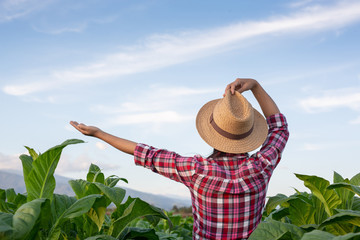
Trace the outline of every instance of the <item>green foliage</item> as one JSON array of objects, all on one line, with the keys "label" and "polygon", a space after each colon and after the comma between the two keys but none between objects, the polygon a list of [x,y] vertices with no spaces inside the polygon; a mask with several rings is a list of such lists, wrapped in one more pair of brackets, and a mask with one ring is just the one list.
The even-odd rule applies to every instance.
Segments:
[{"label": "green foliage", "polygon": [[350,179],[344,179],[340,174],[334,172],[333,185],[321,177],[296,174],[299,179],[303,181],[305,186],[310,189],[311,193],[297,191],[294,195],[288,197],[282,194],[278,194],[274,197],[270,197],[266,205],[263,215],[263,220],[252,234],[249,239],[266,239],[270,240],[275,239],[297,239],[306,240],[329,239],[339,240],[352,239],[360,239],[360,197],[356,197],[360,195],[360,173]]},{"label": "green foliage", "polygon": [[[89,168],[86,180],[79,179],[68,181],[77,197],[72,197],[65,195],[54,194],[55,182],[54,173],[63,149],[70,144],[82,143],[83,141],[75,139],[71,139],[46,151],[42,154],[35,152],[32,148],[26,147],[30,155],[20,155],[22,161],[24,178],[27,194],[16,194],[14,189],[0,189],[0,239],[45,239],[49,240],[62,239],[133,239],[159,239],[153,227],[141,228],[131,226],[131,222],[136,221],[141,218],[146,217],[153,220],[154,226],[162,219],[167,222],[168,226],[172,225],[170,219],[161,209],[154,207],[138,198],[128,198],[124,204],[125,190],[115,186],[120,181],[128,182],[127,180],[113,175],[106,178],[99,167],[93,164]],[[117,208],[111,215],[107,215],[107,208],[113,203]]]}]

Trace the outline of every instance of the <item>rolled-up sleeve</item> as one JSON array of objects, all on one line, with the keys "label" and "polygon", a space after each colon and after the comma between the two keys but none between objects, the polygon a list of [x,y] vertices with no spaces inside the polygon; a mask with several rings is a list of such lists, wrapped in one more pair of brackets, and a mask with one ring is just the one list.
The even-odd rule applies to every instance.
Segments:
[{"label": "rolled-up sleeve", "polygon": [[280,113],[270,116],[266,119],[268,124],[269,128],[268,136],[259,152],[257,154],[264,168],[268,168],[268,170],[272,170],[276,167],[280,160],[281,156],[289,137],[289,134],[287,121],[284,115]]},{"label": "rolled-up sleeve", "polygon": [[187,186],[189,186],[191,182],[192,177],[194,173],[196,158],[192,157],[183,157],[176,153],[163,149],[159,149],[149,146],[145,144],[140,143],[135,147],[134,158],[135,164],[149,169],[154,172],[164,176],[170,179],[183,183]]}]

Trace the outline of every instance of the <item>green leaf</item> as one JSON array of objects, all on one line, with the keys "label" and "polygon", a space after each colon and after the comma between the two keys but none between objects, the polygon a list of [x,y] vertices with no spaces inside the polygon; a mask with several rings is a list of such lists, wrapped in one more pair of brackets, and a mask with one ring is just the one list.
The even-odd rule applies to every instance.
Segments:
[{"label": "green leaf", "polygon": [[261,222],[257,227],[254,232],[250,235],[249,240],[257,240],[261,239],[272,240],[280,239],[289,236],[288,231],[291,235],[292,239],[296,240],[300,240],[304,233],[304,230],[292,224],[284,223],[276,221],[269,221],[267,222]]},{"label": "green leaf", "polygon": [[53,199],[51,203],[51,208],[52,214],[51,214],[54,219],[53,221],[55,222],[70,206],[76,202],[76,198],[75,197],[71,197],[66,195],[54,194]]},{"label": "green leaf", "polygon": [[105,218],[106,213],[107,205],[105,197],[103,197],[96,199],[96,200],[92,207],[87,214],[92,221],[97,225],[98,229],[98,231],[100,231],[103,225]]},{"label": "green leaf", "polygon": [[95,184],[81,179],[77,179],[75,180],[70,180],[69,183],[75,193],[77,198],[79,199],[92,194],[100,194],[101,192]]},{"label": "green leaf", "polygon": [[25,183],[28,195],[28,201],[39,198],[46,198],[51,199],[56,185],[54,176],[53,175],[58,163],[63,148],[70,144],[82,143],[84,141],[75,139],[71,139],[66,141],[61,144],[49,149],[44,153],[38,156],[38,158],[32,162],[32,168],[25,179]]},{"label": "green leaf", "polygon": [[314,231],[307,233],[304,234],[302,239],[300,240],[317,240],[332,239],[336,236],[330,233],[318,230],[314,230]]},{"label": "green leaf", "polygon": [[19,157],[22,162],[23,170],[24,181],[26,185],[26,180],[28,176],[28,175],[31,171],[33,166],[32,165],[33,161],[32,157],[24,154],[21,154],[23,155],[19,155],[21,156]]},{"label": "green leaf", "polygon": [[120,239],[140,239],[155,240],[159,240],[159,238],[156,234],[154,229],[133,228],[132,228],[126,228],[123,232],[119,238]]},{"label": "green leaf", "polygon": [[360,198],[356,197],[353,198],[353,202],[352,209],[350,210],[359,211],[360,211]]},{"label": "green leaf", "polygon": [[359,238],[354,238],[360,236],[360,233],[350,233],[340,236],[336,236],[327,232],[322,231],[318,230],[314,230],[314,231],[307,233],[306,232],[301,240],[325,240],[323,239],[330,240],[346,240],[357,239]]},{"label": "green leaf", "polygon": [[30,232],[33,228],[39,216],[41,211],[41,207],[47,199],[36,199],[22,205],[15,213],[13,217],[13,219],[14,239],[25,238]]},{"label": "green leaf", "polygon": [[0,212],[0,239],[11,239],[11,238],[13,231],[12,225],[13,219],[13,214]]},{"label": "green leaf", "polygon": [[126,192],[125,190],[121,188],[115,187],[112,188],[100,183],[94,183],[105,196],[107,197],[118,207],[121,203],[125,196]]},{"label": "green leaf", "polygon": [[119,206],[113,214],[115,216],[120,215],[114,222],[110,229],[111,235],[118,238],[121,233],[130,222],[139,217],[150,215],[158,216],[162,218],[167,219],[170,221],[166,215],[161,209],[154,207],[138,198],[133,198],[129,197],[127,201],[123,204]]},{"label": "green leaf", "polygon": [[86,238],[85,240],[117,240],[117,239],[109,235],[96,235],[98,236],[94,236]]},{"label": "green leaf", "polygon": [[266,205],[265,209],[267,214],[269,215],[277,206],[282,204],[282,203],[287,201],[288,199],[288,197],[286,195],[282,194],[276,194],[278,195],[269,198]]},{"label": "green leaf", "polygon": [[327,188],[329,189],[344,188],[349,190],[355,193],[359,196],[360,196],[360,187],[358,186],[353,185],[348,183],[336,183],[331,185]]},{"label": "green leaf", "polygon": [[293,199],[289,200],[290,205],[289,208],[289,213],[288,217],[291,221],[294,224],[298,226],[313,224],[316,224],[314,216],[315,214],[315,210],[312,205],[311,205],[299,198],[295,198],[297,199]]},{"label": "green leaf", "polygon": [[96,199],[102,197],[102,195],[94,194],[95,195],[90,195],[80,199],[75,202],[67,209],[63,212],[61,216],[57,219],[55,223],[50,230],[49,235],[49,239],[58,239],[60,234],[59,230],[63,221],[67,219],[70,219],[78,217],[88,212],[93,205]]},{"label": "green leaf", "polygon": [[340,212],[330,217],[323,222],[320,226],[321,229],[328,225],[343,223],[349,223],[356,226],[360,227],[360,213],[359,211],[345,210],[337,210],[340,211]]},{"label": "green leaf", "polygon": [[331,189],[327,189],[327,187],[331,184],[326,180],[322,178],[316,176],[312,176],[297,174],[295,174],[299,179],[304,181],[304,185],[310,189],[314,196],[316,196],[323,205],[328,216],[331,216],[334,208],[336,208],[341,202],[340,198],[338,196],[335,191]]},{"label": "green leaf", "polygon": [[35,150],[26,146],[25,147],[28,151],[33,160],[36,160],[38,157],[38,155]]},{"label": "green leaf", "polygon": [[360,173],[357,174],[350,179],[350,184],[358,186],[360,185]]},{"label": "green leaf", "polygon": [[105,183],[103,183],[107,186],[111,187],[115,187],[116,185],[120,180],[126,183],[128,183],[127,179],[123,178],[119,178],[119,177],[115,175],[112,175],[110,176],[105,179]]},{"label": "green leaf", "polygon": [[98,182],[104,184],[105,178],[104,180],[104,175],[101,171],[101,170],[97,165],[93,164],[91,164],[89,168],[89,170],[87,176],[87,181],[90,182]]}]

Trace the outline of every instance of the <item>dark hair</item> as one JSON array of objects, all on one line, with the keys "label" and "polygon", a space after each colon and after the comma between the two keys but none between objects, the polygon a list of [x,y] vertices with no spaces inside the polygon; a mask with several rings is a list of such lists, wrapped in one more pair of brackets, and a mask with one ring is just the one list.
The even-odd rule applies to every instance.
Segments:
[{"label": "dark hair", "polygon": [[227,153],[218,150],[214,148],[213,151],[207,158],[214,158],[219,157],[226,154]]}]

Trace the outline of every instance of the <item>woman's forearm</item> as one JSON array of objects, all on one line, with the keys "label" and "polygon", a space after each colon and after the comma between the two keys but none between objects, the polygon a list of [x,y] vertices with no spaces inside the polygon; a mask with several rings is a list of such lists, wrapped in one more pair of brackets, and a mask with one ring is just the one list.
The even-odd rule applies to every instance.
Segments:
[{"label": "woman's forearm", "polygon": [[265,117],[268,117],[277,113],[280,113],[280,111],[276,104],[273,100],[262,87],[257,81],[255,85],[252,89],[251,87],[251,90],[253,94],[257,100],[260,106]]},{"label": "woman's forearm", "polygon": [[119,150],[125,153],[127,153],[133,155],[136,147],[137,143],[126,139],[120,138],[100,130],[93,136],[102,140]]}]

